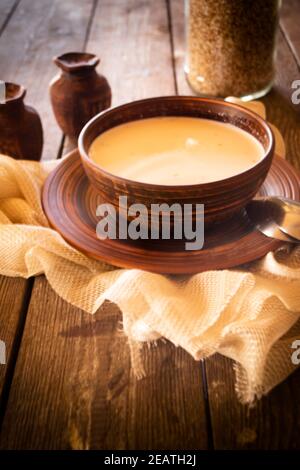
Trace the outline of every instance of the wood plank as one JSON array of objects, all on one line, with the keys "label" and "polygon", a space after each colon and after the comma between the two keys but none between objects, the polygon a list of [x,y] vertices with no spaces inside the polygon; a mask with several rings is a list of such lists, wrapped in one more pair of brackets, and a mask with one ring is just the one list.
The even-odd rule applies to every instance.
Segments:
[{"label": "wood plank", "polygon": [[[0,276],[0,334],[1,348],[4,344],[4,363],[0,362],[0,422],[6,405],[7,395],[9,391],[9,387],[12,377],[16,358],[26,316],[26,311],[29,300],[28,295],[30,292],[30,286],[31,282],[21,278],[17,279]],[[18,5],[21,0],[2,0],[0,3],[0,37],[10,20]],[[2,347],[1,352],[3,353]]]},{"label": "wood plank", "polygon": [[[117,308],[111,304],[106,304],[92,317],[68,305],[55,295],[42,276],[35,284],[1,435],[1,448],[12,448],[59,449],[63,448],[84,449],[190,449],[207,448],[206,420],[201,369],[190,356],[168,343],[162,344],[150,351],[146,347],[144,353],[145,364],[148,373],[145,379],[137,382],[130,370],[129,351],[126,338],[119,332],[121,316]],[[174,86],[166,5],[163,0],[153,2],[113,0],[99,3],[93,22],[87,49],[99,54],[102,59],[102,71],[108,78],[112,87],[114,104],[148,96],[174,93]]]},{"label": "wood plank", "polygon": [[[46,119],[46,129],[44,124],[46,143],[51,143],[51,158],[56,158],[61,137],[53,120],[48,97],[48,81],[55,72],[55,68],[51,63],[52,54],[59,52],[55,48],[71,47],[72,43],[81,40],[79,48],[83,46],[90,13],[93,4],[92,0],[85,3],[85,8],[81,7],[81,2],[78,1],[78,12],[74,15],[71,8],[66,12],[59,2],[43,2],[36,0],[17,2],[10,2],[3,0],[0,8],[1,18],[5,11],[8,15],[14,8],[14,12],[0,40],[0,62],[2,79],[13,80],[25,84],[29,89],[29,100]],[[31,292],[31,281],[0,277],[0,296],[1,300],[0,321],[0,339],[6,342],[7,356],[7,366],[1,366],[0,375],[0,395],[3,393],[1,406],[5,406],[5,396],[9,389],[10,375],[13,370],[18,348],[22,327],[26,313],[25,308],[29,301],[28,297]],[[71,6],[65,2],[65,6]]]},{"label": "wood plank", "polygon": [[270,93],[261,100],[266,104],[267,114],[269,121],[276,125],[284,137],[287,151],[287,158],[296,168],[300,169],[300,156],[300,105],[293,105],[291,98],[293,90],[291,87],[292,82],[300,77],[297,65],[282,33],[280,33],[278,37],[276,68],[276,77],[274,86]]},{"label": "wood plank", "polygon": [[185,20],[184,3],[180,0],[174,0],[172,1],[168,0],[170,12],[171,19],[174,54],[174,61],[175,73],[177,85],[178,93],[181,95],[196,95],[193,91],[189,86],[186,80],[184,71],[185,53]]},{"label": "wood plank", "polygon": [[170,51],[170,41],[165,2],[161,0],[156,0],[155,4],[151,2],[145,2],[141,0],[130,0],[125,2],[121,0],[103,0],[98,6],[95,19],[92,25],[90,37],[87,46],[89,50],[98,52],[101,59],[100,70],[108,79],[112,89],[112,106],[117,105],[130,101],[146,97],[173,94],[175,90],[172,71],[172,61]]},{"label": "wood plank", "polygon": [[[240,405],[236,398],[234,390],[234,379],[231,360],[219,357],[217,360],[212,358],[206,363],[207,377],[209,388],[209,401],[213,427],[214,445],[217,449],[245,448],[266,449],[297,449],[300,445],[300,408],[298,403],[297,396],[300,385],[300,371],[296,372],[267,396],[260,401],[253,409]],[[300,168],[300,111],[299,106],[293,106],[291,100],[291,84],[298,76],[297,64],[281,32],[278,39],[275,87],[263,100],[266,106],[268,119],[277,126],[283,134],[287,148],[287,157],[296,167]]]},{"label": "wood plank", "polygon": [[300,443],[300,409],[298,400],[300,381],[300,370],[296,372],[271,392],[268,396],[264,397],[252,407],[241,405],[236,398],[234,388],[233,366],[232,361],[219,355],[206,361],[207,377],[209,388],[209,399],[213,430],[214,444],[215,449],[243,449],[286,450],[299,449]]},{"label": "wood plank", "polygon": [[[21,278],[17,279],[0,276],[0,341],[4,343],[5,353],[5,365],[0,360],[0,422],[6,404],[7,394],[9,390],[9,384],[11,380],[15,363],[15,359],[18,349],[21,334],[26,315],[26,310],[29,299],[28,295],[30,291],[30,282]],[[18,5],[21,0],[1,0],[0,5],[0,37],[10,20]]]},{"label": "wood plank", "polygon": [[283,0],[281,8],[281,18],[280,22],[281,28],[284,34],[296,60],[299,67],[300,67],[300,35],[299,31],[300,17],[300,0]]},{"label": "wood plank", "polygon": [[121,315],[117,307],[107,303],[93,316],[74,308],[53,294],[50,286],[40,277],[36,281],[20,352],[9,403],[1,436],[1,448],[52,449],[112,449],[197,448],[205,441],[203,422],[201,418],[203,411],[199,397],[201,380],[199,368],[194,369],[194,364],[186,353],[167,344],[162,344],[147,355],[145,366],[149,373],[148,378],[137,381],[130,371],[129,350],[125,336],[120,332]]},{"label": "wood plank", "polygon": [[[31,282],[20,278],[17,279],[0,276],[0,340],[5,344],[5,364],[0,363],[0,422],[6,403],[7,395],[14,368],[16,355],[18,351],[19,343],[26,315],[26,310],[29,300],[28,295],[30,292],[30,286]],[[20,0],[1,0],[0,5],[0,37],[15,12]],[[1,79],[3,79],[2,70],[1,71]]]},{"label": "wood plank", "polygon": [[[234,375],[232,361],[217,354],[205,361],[206,377],[208,389],[210,413],[211,417],[214,449],[283,449],[300,448],[300,410],[297,397],[300,384],[300,371],[296,373],[272,392],[269,396],[264,398],[253,408],[246,407],[240,404],[237,399],[234,388]],[[291,82],[299,77],[298,68],[284,36],[280,33],[278,39],[276,73],[276,79],[274,88],[263,100],[267,108],[267,115],[270,121],[278,127],[284,136],[287,147],[287,155],[289,160],[300,169],[300,111],[299,106],[293,106],[291,100]],[[192,94],[186,82],[183,70],[184,56],[184,36],[183,5],[180,0],[173,0],[171,6],[176,74],[179,94]]]},{"label": "wood plank", "polygon": [[5,364],[0,363],[0,416],[1,414],[4,385],[9,378],[11,370],[14,365],[14,352],[16,347],[15,338],[18,342],[18,333],[22,326],[26,312],[26,301],[27,281],[20,278],[17,279],[0,276],[0,341],[4,342],[6,355],[5,360]]},{"label": "wood plank", "polygon": [[20,0],[1,0],[0,7],[0,37],[3,32],[5,28]]},{"label": "wood plank", "polygon": [[83,2],[79,0],[55,0],[51,1],[43,0],[22,0],[0,38],[0,57],[1,79],[21,83],[27,88],[26,102],[34,106],[41,116],[44,132],[44,144],[43,159],[55,159],[62,139],[62,134],[57,125],[50,105],[48,89],[50,79],[57,73],[57,69],[52,62],[52,56],[60,54],[69,50],[82,50],[85,36],[90,16],[93,6],[93,0],[87,0]]},{"label": "wood plank", "polygon": [[[48,81],[55,72],[55,68],[51,63],[54,47],[70,47],[78,35],[77,44],[81,35],[80,49],[84,45],[85,35],[89,20],[89,14],[92,10],[93,1],[86,2],[85,8],[79,8],[78,15],[70,13],[62,16],[64,12],[57,2],[24,1],[19,6],[19,0],[15,1],[3,0],[0,6],[0,17],[6,28],[0,42],[0,62],[2,79],[13,80],[32,87],[29,91],[29,101],[33,104],[38,103],[36,106],[43,120],[43,112],[46,117],[46,145],[48,136],[52,145],[50,158],[56,158],[61,137],[56,125],[51,117],[51,111],[48,96]],[[29,281],[22,279],[7,278],[0,276],[0,339],[6,343],[6,365],[0,365],[0,422],[4,410],[20,342],[33,281]],[[49,40],[54,36],[54,42]],[[56,134],[56,139],[50,136]],[[63,39],[65,33],[67,39]],[[8,23],[7,16],[11,22]],[[52,47],[46,43],[50,42]],[[65,25],[65,21],[70,24]],[[30,96],[34,97],[30,101]]]}]

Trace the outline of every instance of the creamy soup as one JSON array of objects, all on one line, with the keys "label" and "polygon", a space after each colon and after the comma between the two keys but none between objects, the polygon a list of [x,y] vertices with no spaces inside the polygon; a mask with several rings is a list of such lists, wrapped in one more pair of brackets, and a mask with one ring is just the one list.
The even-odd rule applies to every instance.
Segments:
[{"label": "creamy soup", "polygon": [[183,117],[158,117],[129,122],[110,129],[97,137],[90,146],[89,153],[91,159],[107,171],[121,177],[141,182],[168,185],[185,185],[210,182],[220,180],[244,172],[263,158],[264,150],[262,146],[254,137],[232,125],[206,119]]}]

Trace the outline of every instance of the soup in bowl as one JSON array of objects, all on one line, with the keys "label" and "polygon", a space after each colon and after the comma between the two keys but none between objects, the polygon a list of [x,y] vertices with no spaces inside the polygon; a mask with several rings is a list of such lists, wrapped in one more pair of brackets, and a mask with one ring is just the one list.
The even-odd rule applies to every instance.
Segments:
[{"label": "soup in bowl", "polygon": [[266,121],[255,113],[238,105],[218,100],[184,96],[172,96],[147,99],[130,103],[107,110],[94,117],[85,125],[79,137],[79,149],[84,169],[91,183],[101,196],[102,200],[113,205],[118,212],[120,196],[126,196],[128,204],[145,204],[151,217],[151,204],[181,204],[204,204],[205,225],[225,220],[242,210],[258,191],[266,176],[270,167],[274,152],[274,140],[272,132]]}]

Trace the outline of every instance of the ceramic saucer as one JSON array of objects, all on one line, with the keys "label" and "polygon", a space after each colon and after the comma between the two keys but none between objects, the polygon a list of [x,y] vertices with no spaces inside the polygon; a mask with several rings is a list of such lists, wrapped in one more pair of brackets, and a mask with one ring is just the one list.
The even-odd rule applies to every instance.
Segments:
[{"label": "ceramic saucer", "polygon": [[[74,247],[92,257],[120,267],[141,269],[159,273],[180,274],[189,274],[209,270],[229,268],[253,261],[259,258],[281,246],[282,242],[268,238],[258,231],[251,223],[245,211],[236,215],[233,219],[205,231],[205,242],[202,250],[187,251],[169,243],[149,240],[99,240],[96,235],[96,226],[100,219],[96,215],[96,208],[101,202],[99,195],[90,184],[83,170],[78,151],[76,150],[69,154],[48,177],[43,188],[42,200],[45,212],[51,225],[55,229]],[[264,196],[282,196],[296,200],[300,200],[300,176],[294,168],[286,161],[279,157],[275,157],[268,175],[259,193]]]}]

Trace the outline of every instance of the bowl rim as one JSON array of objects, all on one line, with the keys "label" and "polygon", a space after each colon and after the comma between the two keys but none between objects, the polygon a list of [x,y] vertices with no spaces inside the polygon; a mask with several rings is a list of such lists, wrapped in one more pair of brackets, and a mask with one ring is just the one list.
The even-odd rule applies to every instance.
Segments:
[{"label": "bowl rim", "polygon": [[[116,182],[127,185],[134,185],[135,188],[139,187],[145,190],[156,190],[173,191],[188,188],[192,190],[213,188],[225,182],[234,183],[239,180],[242,175],[245,176],[252,173],[258,167],[263,164],[268,157],[272,159],[275,152],[275,141],[274,134],[268,122],[257,113],[247,108],[235,103],[228,102],[222,99],[214,98],[208,98],[185,95],[170,95],[168,96],[162,96],[147,98],[139,100],[135,100],[118,106],[107,109],[99,113],[92,118],[85,124],[80,133],[78,139],[78,149],[84,167],[87,166],[92,168],[96,173],[100,172],[109,179],[113,179]],[[157,101],[161,100],[170,101],[181,101],[190,100],[198,102],[217,103],[227,106],[229,108],[239,111],[245,112],[258,121],[264,127],[269,139],[269,144],[266,151],[265,149],[263,158],[254,165],[244,171],[229,177],[205,183],[197,183],[181,185],[167,185],[156,183],[145,183],[135,180],[122,177],[108,171],[103,168],[92,160],[86,151],[84,145],[84,140],[87,130],[99,119],[106,115],[118,112],[120,110],[125,109],[130,105],[135,105]],[[138,119],[134,119],[130,121],[125,122],[132,122]],[[171,113],[168,117],[172,117]]]}]

